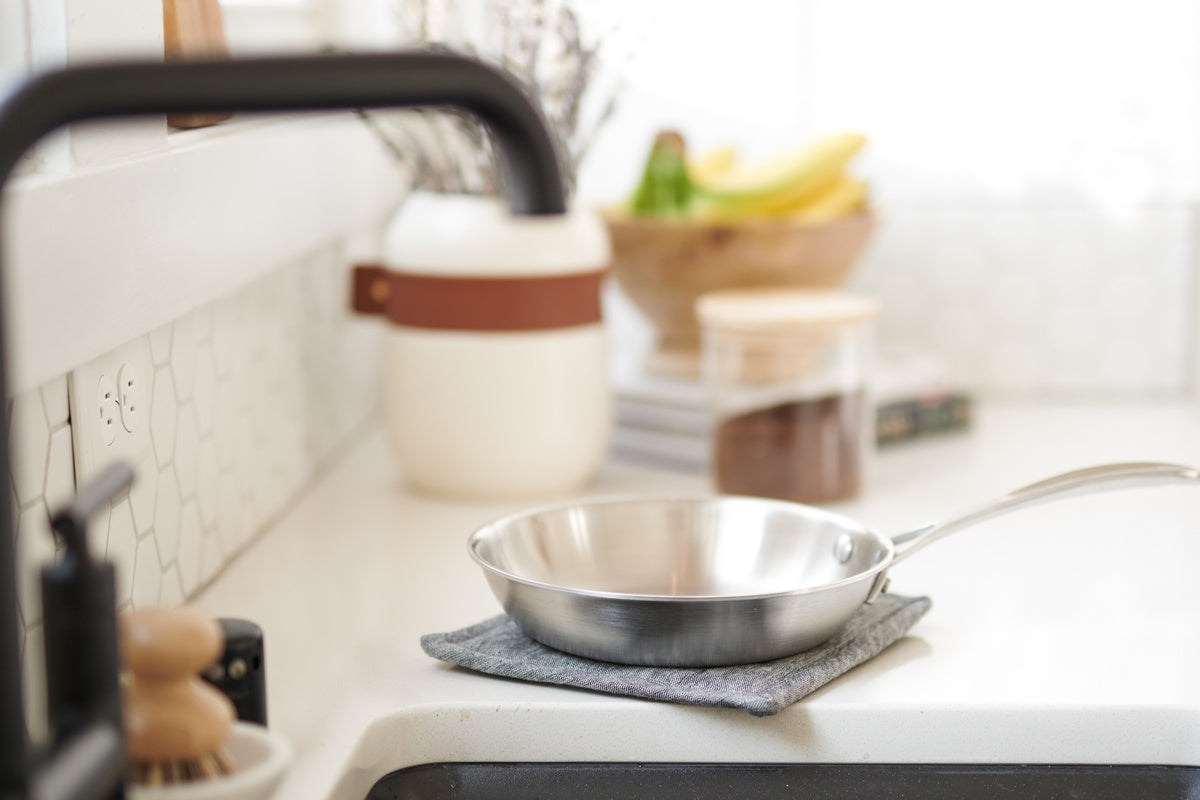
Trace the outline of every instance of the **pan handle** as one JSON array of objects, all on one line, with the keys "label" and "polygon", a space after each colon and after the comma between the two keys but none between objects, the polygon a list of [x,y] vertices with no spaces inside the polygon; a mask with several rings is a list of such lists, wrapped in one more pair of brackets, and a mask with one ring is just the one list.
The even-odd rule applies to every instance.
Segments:
[{"label": "pan handle", "polygon": [[955,531],[1018,508],[1046,501],[1104,490],[1153,486],[1181,482],[1200,482],[1200,472],[1197,468],[1178,464],[1151,462],[1131,462],[1101,465],[1072,471],[1048,478],[1012,491],[984,505],[940,523],[931,523],[891,537],[896,549],[891,564],[898,563],[929,544]]}]

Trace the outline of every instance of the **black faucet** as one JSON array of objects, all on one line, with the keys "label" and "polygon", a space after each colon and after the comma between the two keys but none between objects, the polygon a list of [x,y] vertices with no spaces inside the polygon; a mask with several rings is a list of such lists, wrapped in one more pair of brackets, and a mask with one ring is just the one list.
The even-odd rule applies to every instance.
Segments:
[{"label": "black faucet", "polygon": [[[37,75],[0,102],[0,190],[4,187],[19,157],[41,137],[66,124],[89,119],[187,112],[258,112],[429,106],[453,106],[477,115],[492,134],[502,187],[515,214],[555,214],[565,212],[564,182],[555,143],[536,101],[506,72],[454,53],[412,53],[318,56],[194,62],[106,63]],[[28,740],[24,716],[15,554],[9,491],[0,492],[0,798],[94,799],[123,797],[124,757],[116,668],[115,612],[111,590],[111,566],[90,561],[83,532],[87,516],[129,486],[133,474],[117,466],[100,474],[53,523],[67,545],[64,561],[44,571],[47,683],[52,740],[46,757],[35,758]],[[0,398],[7,398],[2,290],[0,284]],[[10,476],[6,426],[0,426],[0,487]]]}]

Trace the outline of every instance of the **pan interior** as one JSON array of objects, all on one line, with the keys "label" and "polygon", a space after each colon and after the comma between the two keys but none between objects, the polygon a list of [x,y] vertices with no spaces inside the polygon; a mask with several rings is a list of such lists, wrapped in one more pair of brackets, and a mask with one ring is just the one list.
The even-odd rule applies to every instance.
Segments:
[{"label": "pan interior", "polygon": [[724,597],[782,593],[821,587],[864,573],[881,563],[891,553],[887,540],[848,519],[807,506],[753,498],[721,497],[697,499],[659,499],[608,501],[536,511],[500,520],[478,531],[471,542],[475,555],[485,566],[521,580],[592,592],[673,597]]}]

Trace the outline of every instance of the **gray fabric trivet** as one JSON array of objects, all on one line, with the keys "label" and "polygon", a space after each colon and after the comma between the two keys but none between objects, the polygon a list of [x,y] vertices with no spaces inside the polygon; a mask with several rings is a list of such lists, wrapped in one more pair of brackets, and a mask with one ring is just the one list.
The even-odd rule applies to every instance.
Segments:
[{"label": "gray fabric trivet", "polygon": [[811,650],[777,660],[753,664],[703,668],[628,666],[581,658],[545,646],[525,636],[505,614],[453,632],[426,635],[421,638],[422,649],[432,657],[476,671],[511,678],[584,688],[614,694],[689,704],[741,708],[756,716],[773,715],[880,652],[903,636],[931,606],[929,598],[883,594],[872,604],[861,607],[835,638]]}]

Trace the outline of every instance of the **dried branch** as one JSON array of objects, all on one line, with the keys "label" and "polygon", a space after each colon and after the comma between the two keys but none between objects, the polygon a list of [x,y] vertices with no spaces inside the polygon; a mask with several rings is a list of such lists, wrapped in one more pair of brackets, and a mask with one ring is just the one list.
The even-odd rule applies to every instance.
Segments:
[{"label": "dried branch", "polygon": [[[490,0],[485,9],[486,33],[472,40],[454,0],[395,0],[397,20],[406,37],[432,50],[452,49],[494,63],[514,74],[540,102],[562,156],[568,191],[573,191],[580,164],[601,129],[614,114],[624,82],[620,80],[601,97],[598,114],[584,114],[585,100],[600,91],[596,79],[606,36],[588,40],[572,0]],[[472,117],[450,111],[417,110],[397,113],[391,125],[370,125],[394,155],[411,169],[417,187],[449,192],[496,193],[499,184],[486,129]],[[376,115],[363,115],[370,123]]]}]

